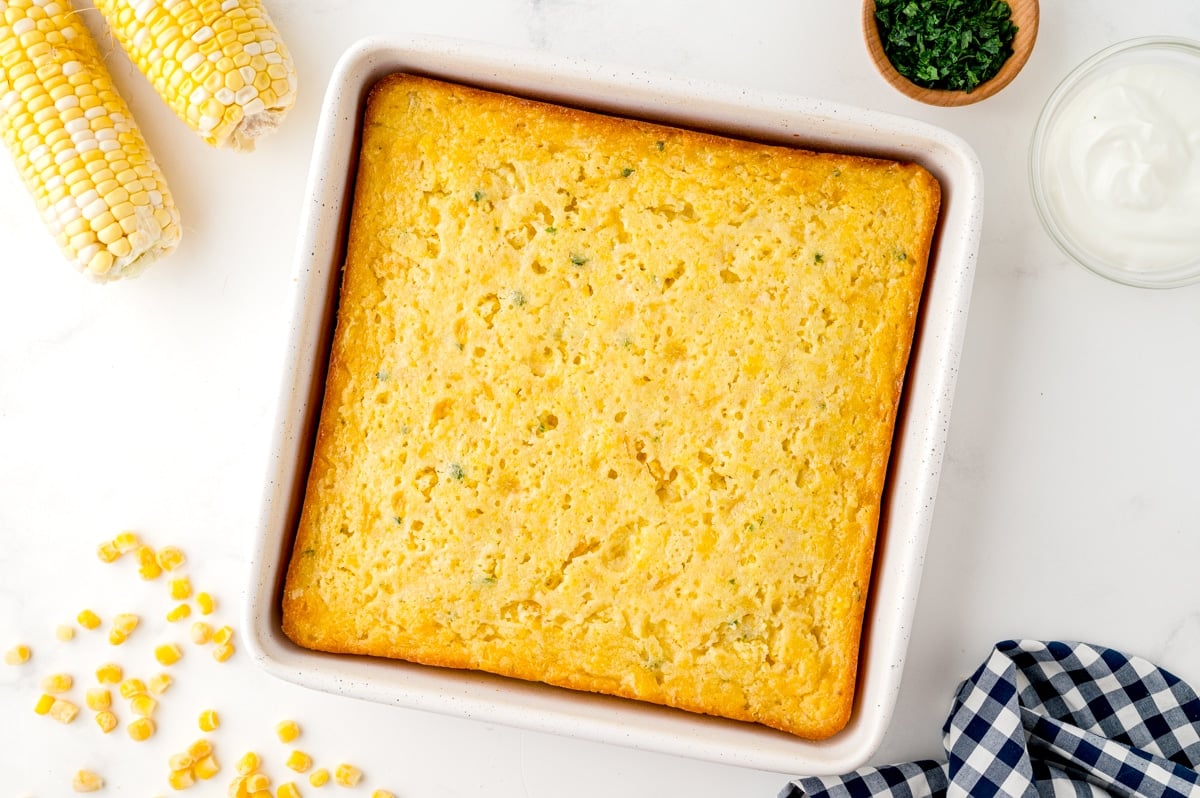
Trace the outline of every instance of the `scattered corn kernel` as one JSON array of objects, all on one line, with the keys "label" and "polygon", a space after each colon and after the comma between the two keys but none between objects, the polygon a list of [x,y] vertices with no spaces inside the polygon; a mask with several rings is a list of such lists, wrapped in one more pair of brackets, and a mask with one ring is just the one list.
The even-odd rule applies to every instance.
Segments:
[{"label": "scattered corn kernel", "polygon": [[118,720],[114,713],[108,710],[101,710],[95,714],[95,720],[102,732],[106,734],[115,729],[118,724]]},{"label": "scattered corn kernel", "polygon": [[236,765],[236,769],[239,774],[245,776],[255,773],[261,765],[261,758],[254,752],[246,752],[238,761]]},{"label": "scattered corn kernel", "polygon": [[59,641],[66,642],[71,641],[75,635],[75,631],[74,627],[67,625],[58,625],[56,628],[56,637]]},{"label": "scattered corn kernel", "polygon": [[172,677],[164,673],[160,673],[150,678],[147,685],[149,692],[155,695],[161,695],[167,691],[173,682]]},{"label": "scattered corn kernel", "polygon": [[85,609],[79,613],[76,619],[79,624],[86,629],[93,630],[97,628],[101,625],[101,619],[94,612],[89,609]]},{"label": "scattered corn kernel", "polygon": [[77,792],[93,792],[101,789],[104,785],[103,779],[97,774],[89,770],[81,769],[74,776],[72,780],[72,788]]},{"label": "scattered corn kernel", "polygon": [[197,761],[193,768],[193,772],[196,777],[203,780],[208,780],[215,776],[220,770],[219,765],[212,754],[210,754]]},{"label": "scattered corn kernel", "polygon": [[213,658],[219,662],[224,662],[231,658],[235,651],[234,646],[230,643],[225,643],[215,647],[212,652]]},{"label": "scattered corn kernel", "polygon": [[137,615],[130,613],[124,613],[114,616],[113,625],[109,633],[109,642],[114,645],[119,645],[125,642],[128,637],[135,630],[138,625],[140,620]]},{"label": "scattered corn kernel", "polygon": [[56,720],[64,724],[69,724],[73,722],[79,712],[78,706],[67,700],[54,698],[49,709],[48,714]]},{"label": "scattered corn kernel", "polygon": [[277,786],[276,793],[276,798],[302,798],[298,788],[294,782],[286,782]]},{"label": "scattered corn kernel", "polygon": [[170,756],[168,763],[170,771],[185,770],[192,768],[194,760],[188,753],[177,753]]},{"label": "scattered corn kernel", "polygon": [[190,581],[187,577],[182,577],[169,580],[168,585],[169,594],[172,599],[179,600],[184,600],[192,596],[192,587]]},{"label": "scattered corn kernel", "polygon": [[272,794],[270,790],[266,790],[258,791],[248,794],[248,798],[272,798]]},{"label": "scattered corn kernel", "polygon": [[196,602],[202,615],[210,615],[215,609],[216,603],[214,598],[206,592],[202,592],[196,595]]},{"label": "scattered corn kernel", "polygon": [[157,707],[157,701],[148,694],[143,693],[135,696],[130,701],[130,710],[135,714],[142,717],[152,717]]},{"label": "scattered corn kernel", "polygon": [[387,790],[377,789],[372,792],[371,798],[395,798],[394,794]]},{"label": "scattered corn kernel", "polygon": [[97,555],[102,562],[111,563],[118,559],[122,554],[112,541],[107,541],[100,544],[97,549]]},{"label": "scattered corn kernel", "polygon": [[97,681],[103,684],[116,684],[122,681],[123,674],[123,670],[121,666],[113,663],[108,663],[98,668],[96,672]]},{"label": "scattered corn kernel", "polygon": [[231,642],[233,635],[232,627],[224,626],[214,632],[212,638],[213,642],[219,645],[225,644]]},{"label": "scattered corn kernel", "polygon": [[182,658],[183,654],[182,650],[177,644],[169,643],[156,647],[154,654],[159,663],[165,666],[169,666],[174,664]]},{"label": "scattered corn kernel", "polygon": [[204,645],[211,641],[213,632],[211,625],[202,621],[196,621],[191,628],[191,638],[194,643],[200,645]]},{"label": "scattered corn kernel", "polygon": [[122,697],[126,699],[131,699],[146,692],[146,685],[142,680],[135,678],[129,678],[121,682],[119,686],[119,692]]},{"label": "scattered corn kernel", "polygon": [[246,776],[237,776],[229,785],[227,791],[228,798],[249,798],[249,793],[245,785],[246,780]]},{"label": "scattered corn kernel", "polygon": [[199,727],[204,732],[211,732],[216,730],[219,726],[219,716],[215,710],[208,709],[201,712],[199,716]]},{"label": "scattered corn kernel", "polygon": [[158,563],[157,556],[153,548],[144,545],[137,548],[137,556],[139,564],[139,574],[141,578],[148,581],[157,579],[162,575],[162,568]]},{"label": "scattered corn kernel", "polygon": [[58,673],[46,676],[41,681],[41,687],[45,693],[63,693],[69,691],[73,685],[73,678],[67,674]]},{"label": "scattered corn kernel", "polygon": [[324,768],[320,768],[312,772],[309,777],[309,783],[314,787],[320,787],[325,785],[329,781],[330,777],[329,771]]},{"label": "scattered corn kernel", "polygon": [[294,720],[283,720],[278,723],[276,727],[277,738],[283,743],[287,744],[298,738],[300,734],[300,727]]},{"label": "scattered corn kernel", "polygon": [[182,551],[176,547],[170,546],[166,546],[159,550],[157,554],[158,565],[164,570],[168,572],[173,571],[180,567],[187,560]]},{"label": "scattered corn kernel", "polygon": [[213,753],[213,746],[209,740],[202,738],[192,743],[187,750],[187,753],[191,755],[194,760],[198,761],[208,756]]},{"label": "scattered corn kernel", "polygon": [[28,662],[31,657],[31,650],[28,645],[20,644],[11,648],[5,652],[4,658],[5,664],[16,666]]},{"label": "scattered corn kernel", "polygon": [[85,697],[87,708],[97,711],[106,710],[111,707],[111,692],[105,688],[91,688],[86,691]]},{"label": "scattered corn kernel", "polygon": [[293,750],[285,763],[287,767],[298,773],[305,773],[312,767],[312,758],[307,754],[299,750]]},{"label": "scattered corn kernel", "polygon": [[270,784],[270,780],[268,776],[262,773],[256,772],[248,774],[245,783],[246,788],[249,792],[253,793],[267,790]]},{"label": "scattered corn kernel", "polygon": [[335,771],[335,780],[339,785],[347,787],[353,787],[357,785],[362,775],[361,771],[357,768],[351,765],[343,763],[338,765]]},{"label": "scattered corn kernel", "polygon": [[154,735],[156,728],[154,721],[148,717],[140,717],[128,724],[127,731],[131,739],[138,742],[147,740]]},{"label": "scattered corn kernel", "polygon": [[166,616],[167,621],[173,623],[188,618],[191,614],[191,607],[185,603],[181,603],[168,612]]},{"label": "scattered corn kernel", "polygon": [[171,787],[176,790],[182,790],[190,788],[195,782],[194,775],[190,769],[173,770],[169,775],[168,782]]},{"label": "scattered corn kernel", "polygon": [[35,705],[34,710],[36,714],[43,715],[47,715],[56,699],[52,696],[47,694],[42,694]]},{"label": "scattered corn kernel", "polygon": [[124,531],[117,534],[113,539],[112,543],[120,554],[128,553],[135,550],[142,544],[136,532]]}]

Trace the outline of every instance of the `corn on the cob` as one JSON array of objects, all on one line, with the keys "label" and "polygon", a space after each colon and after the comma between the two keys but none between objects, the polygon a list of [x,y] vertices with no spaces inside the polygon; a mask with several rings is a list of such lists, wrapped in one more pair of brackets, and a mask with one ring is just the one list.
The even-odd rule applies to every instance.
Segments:
[{"label": "corn on the cob", "polygon": [[0,132],[43,218],[70,262],[100,282],[133,275],[176,246],[180,236],[179,217],[161,172],[103,64],[95,42],[68,0],[0,0]]},{"label": "corn on the cob", "polygon": [[260,0],[96,0],[96,4],[123,48],[171,109],[210,145],[252,151],[257,138],[275,128],[295,102],[296,78],[291,58]]}]

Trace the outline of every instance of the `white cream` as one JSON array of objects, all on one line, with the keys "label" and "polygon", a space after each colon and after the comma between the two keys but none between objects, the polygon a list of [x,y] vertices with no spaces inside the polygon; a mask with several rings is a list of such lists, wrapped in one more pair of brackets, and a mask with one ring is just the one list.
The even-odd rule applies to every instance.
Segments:
[{"label": "white cream", "polygon": [[1142,272],[1167,270],[1200,260],[1200,70],[1169,62],[1127,64],[1089,77],[1062,105],[1057,122],[1048,130],[1043,159],[1046,197],[1065,233],[1091,255],[1120,268]]}]

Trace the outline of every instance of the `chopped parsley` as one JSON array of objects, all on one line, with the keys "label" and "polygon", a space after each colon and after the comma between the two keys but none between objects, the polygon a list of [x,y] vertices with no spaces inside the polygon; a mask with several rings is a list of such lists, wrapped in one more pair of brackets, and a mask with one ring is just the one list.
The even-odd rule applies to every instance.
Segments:
[{"label": "chopped parsley", "polygon": [[553,226],[549,226],[545,228],[545,232],[551,234],[553,234],[557,232],[557,228]]},{"label": "chopped parsley", "polygon": [[814,255],[814,262],[819,264],[823,263],[825,259],[823,253],[817,251]]},{"label": "chopped parsley", "polygon": [[485,197],[485,193],[481,190],[476,190],[473,195],[473,201],[477,202],[481,202]]},{"label": "chopped parsley", "polygon": [[1017,29],[1011,18],[1011,7],[1002,0],[876,0],[876,18],[880,39],[887,57],[900,74],[919,86],[933,89],[969,92],[994,76],[1013,53],[1012,45]]},{"label": "chopped parsley", "polygon": [[632,168],[627,167],[622,169],[621,174],[622,178],[628,178],[636,171]]},{"label": "chopped parsley", "polygon": [[457,463],[451,463],[448,469],[448,477],[457,481],[461,481],[465,478],[465,473],[462,466]]},{"label": "chopped parsley", "polygon": [[657,140],[655,144],[656,149],[660,152],[664,151],[665,147],[665,141],[661,140]]},{"label": "chopped parsley", "polygon": [[583,266],[588,262],[588,258],[582,254],[576,253],[572,253],[570,256],[571,263],[576,266]]},{"label": "chopped parsley", "polygon": [[520,291],[513,291],[511,298],[511,302],[514,307],[520,307],[526,304],[526,296]]}]

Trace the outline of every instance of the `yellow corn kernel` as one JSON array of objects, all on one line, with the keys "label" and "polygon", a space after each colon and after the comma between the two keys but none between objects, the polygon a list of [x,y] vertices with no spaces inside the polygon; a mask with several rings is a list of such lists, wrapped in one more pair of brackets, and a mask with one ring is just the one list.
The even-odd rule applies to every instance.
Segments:
[{"label": "yellow corn kernel", "polygon": [[216,602],[214,598],[207,592],[202,592],[196,595],[196,602],[202,615],[209,615],[215,610]]},{"label": "yellow corn kernel", "polygon": [[237,776],[229,785],[227,791],[228,798],[249,798],[250,794],[245,786],[246,776]]},{"label": "yellow corn kernel", "polygon": [[89,770],[81,769],[74,774],[72,781],[72,787],[75,792],[93,792],[101,789],[104,785],[103,779],[97,774]]},{"label": "yellow corn kernel", "polygon": [[174,623],[186,619],[191,615],[191,606],[185,603],[181,603],[168,612],[166,616],[166,621]]},{"label": "yellow corn kernel", "polygon": [[69,691],[73,685],[73,679],[70,675],[60,673],[46,676],[41,681],[41,687],[44,692],[60,694]]},{"label": "yellow corn kernel", "polygon": [[192,756],[194,760],[198,761],[212,754],[213,752],[213,747],[210,741],[204,738],[200,738],[193,742],[187,749],[187,753]]},{"label": "yellow corn kernel", "polygon": [[58,625],[55,632],[57,640],[64,642],[69,642],[75,637],[75,630],[72,626],[66,625]]},{"label": "yellow corn kernel", "polygon": [[288,51],[260,0],[241,0],[228,12],[228,3],[193,0],[161,6],[149,5],[155,11],[133,14],[127,0],[100,0],[94,4],[106,20],[113,35],[176,115],[212,146],[252,151],[257,138],[275,127],[295,102],[296,74]]},{"label": "yellow corn kernel", "polygon": [[85,698],[85,702],[89,709],[96,711],[106,710],[110,708],[112,703],[111,692],[105,688],[91,688],[86,691]]},{"label": "yellow corn kernel", "polygon": [[171,787],[176,790],[182,790],[187,789],[194,785],[195,781],[194,775],[190,769],[172,770],[168,778],[168,782]]},{"label": "yellow corn kernel", "polygon": [[154,652],[155,657],[159,663],[165,666],[170,666],[176,663],[182,658],[183,654],[182,649],[176,644],[170,643],[157,646]]},{"label": "yellow corn kernel", "polygon": [[95,720],[102,732],[106,734],[112,731],[118,724],[118,720],[114,713],[108,710],[101,710],[95,714]]},{"label": "yellow corn kernel", "polygon": [[156,727],[154,721],[148,717],[140,717],[128,724],[127,731],[131,739],[138,742],[144,741],[150,738],[155,733]]},{"label": "yellow corn kernel", "polygon": [[200,713],[198,721],[199,728],[204,732],[211,732],[216,730],[220,726],[219,717],[216,711],[208,708]]},{"label": "yellow corn kernel", "polygon": [[114,617],[112,626],[109,633],[109,642],[114,645],[119,645],[125,642],[129,636],[136,628],[140,620],[137,615],[130,613],[123,613]]},{"label": "yellow corn kernel", "polygon": [[130,701],[130,710],[136,715],[143,717],[152,717],[157,707],[157,701],[148,694],[143,694],[135,695]]},{"label": "yellow corn kernel", "polygon": [[169,770],[174,771],[191,769],[194,763],[194,759],[187,753],[177,753],[170,756],[168,762]]},{"label": "yellow corn kernel", "polygon": [[120,665],[112,663],[108,663],[98,668],[96,672],[96,676],[99,683],[104,684],[116,684],[122,681],[123,674],[123,670]]},{"label": "yellow corn kernel", "polygon": [[246,752],[238,761],[236,765],[236,769],[239,774],[245,776],[251,775],[257,771],[261,764],[261,758],[254,752]]},{"label": "yellow corn kernel", "polygon": [[101,620],[94,612],[89,609],[85,609],[79,613],[76,620],[80,625],[86,629],[91,630],[98,628],[101,624]]},{"label": "yellow corn kernel", "polygon": [[224,662],[231,658],[235,651],[234,646],[230,643],[226,643],[215,647],[212,652],[213,658],[219,662]]},{"label": "yellow corn kernel", "polygon": [[259,792],[267,790],[270,785],[270,780],[268,776],[259,772],[254,772],[246,776],[245,785],[248,791],[252,793]]},{"label": "yellow corn kernel", "polygon": [[103,562],[107,563],[111,563],[118,559],[122,554],[117,548],[115,544],[111,541],[107,541],[100,544],[97,549],[98,558]]},{"label": "yellow corn kernel", "polygon": [[309,782],[311,786],[320,788],[325,785],[330,780],[330,774],[328,770],[324,768],[318,768],[309,775]]},{"label": "yellow corn kernel", "polygon": [[191,628],[191,638],[193,642],[199,645],[204,645],[211,641],[213,631],[211,625],[202,621],[196,621]]},{"label": "yellow corn kernel", "polygon": [[141,679],[135,678],[129,678],[121,682],[118,689],[121,696],[126,699],[131,699],[138,695],[146,693],[146,685]]},{"label": "yellow corn kernel", "polygon": [[294,782],[286,782],[277,786],[276,793],[276,798],[302,798],[298,788]]},{"label": "yellow corn kernel", "polygon": [[150,678],[147,684],[149,692],[155,695],[161,695],[167,691],[173,682],[172,677],[164,673],[160,673]]},{"label": "yellow corn kernel", "polygon": [[233,631],[231,627],[227,626],[222,626],[213,633],[212,638],[213,642],[219,645],[225,644],[231,642],[233,635]]},{"label": "yellow corn kernel", "polygon": [[301,773],[307,772],[312,767],[312,758],[307,754],[299,750],[293,750],[286,761],[286,766],[296,772]]},{"label": "yellow corn kernel", "polygon": [[46,715],[48,714],[56,699],[52,696],[47,694],[42,694],[35,705],[34,712],[40,715]]},{"label": "yellow corn kernel", "polygon": [[170,546],[166,546],[158,551],[157,556],[159,566],[165,571],[170,572],[175,570],[185,563],[186,559],[182,551],[176,547]]},{"label": "yellow corn kernel", "polygon": [[4,660],[6,664],[16,666],[28,662],[32,654],[30,647],[23,644],[19,644],[6,651],[4,655]]},{"label": "yellow corn kernel", "polygon": [[197,761],[193,768],[193,772],[196,777],[202,780],[208,780],[215,776],[220,770],[219,765],[212,754],[210,754]]},{"label": "yellow corn kernel", "polygon": [[158,562],[156,553],[152,547],[143,545],[138,548],[136,554],[139,565],[139,574],[141,578],[148,581],[158,579],[162,573],[162,569]]},{"label": "yellow corn kernel", "polygon": [[254,792],[249,794],[247,798],[272,798],[272,794],[270,789]]},{"label": "yellow corn kernel", "polygon": [[192,587],[190,581],[186,576],[179,578],[168,580],[168,589],[171,599],[183,601],[192,595]]},{"label": "yellow corn kernel", "polygon": [[72,702],[62,699],[54,698],[48,712],[51,717],[64,724],[68,724],[72,723],[78,714],[79,708]]},{"label": "yellow corn kernel", "polygon": [[113,539],[112,544],[120,554],[125,554],[133,551],[137,549],[142,545],[139,537],[136,532],[128,531],[124,531],[117,534]]},{"label": "yellow corn kernel", "polygon": [[376,789],[371,793],[371,798],[395,798],[394,794],[389,791],[380,789]]},{"label": "yellow corn kernel", "polygon": [[276,733],[278,738],[281,742],[286,744],[291,742],[298,738],[300,734],[300,727],[294,720],[283,720],[278,723],[276,727]]},{"label": "yellow corn kernel", "polygon": [[362,774],[359,769],[351,765],[343,763],[338,765],[335,771],[334,778],[339,785],[347,787],[353,787],[357,785],[361,778]]}]

